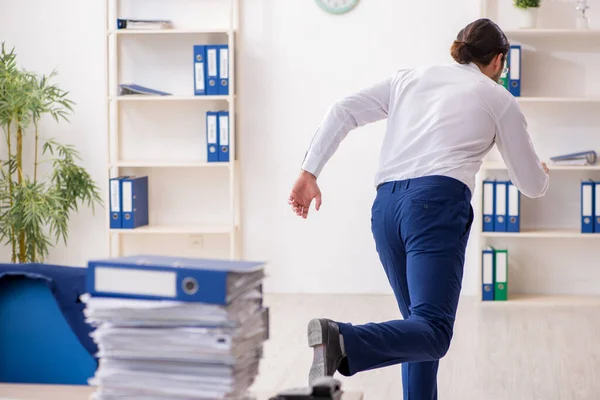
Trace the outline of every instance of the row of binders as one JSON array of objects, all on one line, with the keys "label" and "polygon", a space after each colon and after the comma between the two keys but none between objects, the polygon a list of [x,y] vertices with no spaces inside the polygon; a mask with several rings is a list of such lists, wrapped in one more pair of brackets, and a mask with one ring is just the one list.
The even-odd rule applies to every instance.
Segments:
[{"label": "row of binders", "polygon": [[600,233],[600,182],[591,180],[581,182],[581,233]]},{"label": "row of binders", "polygon": [[86,322],[94,328],[91,335],[98,346],[99,366],[89,383],[97,389],[92,398],[96,400],[137,399],[227,399],[244,400],[253,398],[249,390],[258,374],[264,343],[269,337],[269,309],[263,305],[262,283],[265,277],[263,263],[255,262],[156,256],[130,256],[89,262],[86,277],[87,294],[82,297]]},{"label": "row of binders", "polygon": [[491,248],[482,250],[482,301],[504,301],[508,300],[508,250],[502,250]]},{"label": "row of binders", "polygon": [[522,50],[520,45],[511,45],[510,49],[505,61],[505,66],[500,79],[500,84],[508,90],[514,97],[521,97],[521,60]]},{"label": "row of binders", "polygon": [[485,180],[483,183],[483,232],[520,232],[520,192],[511,181],[497,181]]},{"label": "row of binders", "polygon": [[206,113],[206,126],[207,148],[207,162],[229,162],[230,160],[229,150],[230,144],[230,134],[229,111],[210,111]]},{"label": "row of binders", "polygon": [[134,229],[143,226],[148,225],[149,221],[148,192],[148,176],[120,176],[109,180],[110,216],[110,229]]},{"label": "row of binders", "polygon": [[198,96],[201,95],[229,95],[229,50],[228,45],[195,45],[193,49],[194,61],[194,94]]}]

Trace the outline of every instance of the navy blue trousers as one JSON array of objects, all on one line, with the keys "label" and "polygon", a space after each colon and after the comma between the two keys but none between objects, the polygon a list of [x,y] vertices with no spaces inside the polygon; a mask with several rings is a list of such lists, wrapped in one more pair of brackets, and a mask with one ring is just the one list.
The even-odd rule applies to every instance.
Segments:
[{"label": "navy blue trousers", "polygon": [[437,374],[439,361],[448,351],[453,334],[453,329],[462,282],[466,246],[473,219],[470,189],[458,180],[441,176],[429,176],[420,178],[386,183],[379,187],[372,209],[372,229],[378,254],[398,303],[403,319],[362,325],[339,324],[344,341],[347,358],[338,372],[348,376],[364,371],[402,363],[402,376],[404,400],[437,400]]}]

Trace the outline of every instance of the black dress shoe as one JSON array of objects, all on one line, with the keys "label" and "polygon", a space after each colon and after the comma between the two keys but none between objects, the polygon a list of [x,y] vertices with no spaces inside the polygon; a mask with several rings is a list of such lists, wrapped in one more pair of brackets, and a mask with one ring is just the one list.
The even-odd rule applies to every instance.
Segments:
[{"label": "black dress shoe", "polygon": [[312,319],[308,325],[308,344],[314,351],[313,363],[309,375],[309,386],[318,378],[328,376],[333,376],[338,369],[344,357],[340,342],[340,333],[337,323],[327,319]]}]

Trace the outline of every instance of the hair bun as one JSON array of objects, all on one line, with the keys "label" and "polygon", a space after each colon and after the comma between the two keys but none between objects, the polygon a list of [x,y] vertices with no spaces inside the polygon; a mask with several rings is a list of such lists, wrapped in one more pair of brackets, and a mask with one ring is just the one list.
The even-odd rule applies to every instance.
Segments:
[{"label": "hair bun", "polygon": [[451,47],[451,55],[455,61],[461,64],[466,64],[472,61],[473,57],[470,47],[468,43],[464,41],[455,40]]}]

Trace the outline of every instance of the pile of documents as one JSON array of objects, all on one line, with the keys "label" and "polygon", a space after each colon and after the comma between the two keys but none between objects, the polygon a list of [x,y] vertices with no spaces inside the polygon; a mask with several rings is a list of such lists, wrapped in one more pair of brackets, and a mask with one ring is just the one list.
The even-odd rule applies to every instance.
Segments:
[{"label": "pile of documents", "polygon": [[[92,335],[99,348],[99,367],[89,384],[98,387],[93,398],[98,400],[121,399],[253,399],[247,391],[257,376],[264,342],[268,337],[268,309],[263,306],[261,284],[264,274],[261,264],[209,260],[173,259],[162,257],[148,257],[135,259],[125,258],[89,263],[88,295],[84,296],[86,320],[96,328]],[[175,300],[165,299],[170,289]],[[132,286],[130,291],[125,281],[129,280]],[[164,294],[150,296],[149,291]],[[147,294],[140,294],[145,286]]]}]

